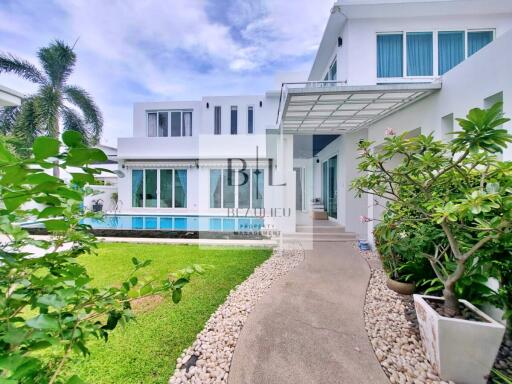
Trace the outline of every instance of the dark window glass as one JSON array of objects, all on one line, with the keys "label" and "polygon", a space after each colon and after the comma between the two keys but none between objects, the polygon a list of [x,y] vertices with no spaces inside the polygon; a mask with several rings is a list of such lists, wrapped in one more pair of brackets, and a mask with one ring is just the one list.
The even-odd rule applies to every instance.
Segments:
[{"label": "dark window glass", "polygon": [[221,107],[219,106],[215,106],[214,111],[214,134],[216,135],[220,135],[221,133]]},{"label": "dark window glass", "polygon": [[252,175],[253,179],[252,180],[252,208],[263,208],[264,202],[264,171],[259,169],[255,169],[257,170],[253,170]]},{"label": "dark window glass", "polygon": [[181,112],[171,112],[171,136],[175,137],[177,136],[181,136]]},{"label": "dark window glass", "polygon": [[250,170],[240,170],[238,173],[238,179],[239,177],[238,184],[239,184],[238,189],[238,208],[250,208]]},{"label": "dark window glass", "polygon": [[166,112],[159,112],[158,115],[158,136],[159,136],[163,137],[168,136],[168,113]]},{"label": "dark window glass", "polygon": [[160,207],[165,208],[172,208],[172,169],[162,169],[160,172]]},{"label": "dark window glass", "polygon": [[157,169],[145,169],[145,207],[157,207]]},{"label": "dark window glass", "polygon": [[223,172],[223,208],[235,208],[235,174],[234,170],[225,169]]},{"label": "dark window glass", "polygon": [[221,170],[213,169],[210,172],[210,208],[221,208],[221,201],[222,175]]},{"label": "dark window glass", "polygon": [[251,134],[254,132],[254,108],[251,106],[249,106],[248,109],[248,133]]},{"label": "dark window glass", "polygon": [[132,207],[143,207],[143,170],[132,170]]},{"label": "dark window glass", "polygon": [[174,191],[175,201],[175,208],[187,208],[187,170],[183,169],[176,169],[175,172],[175,187]]},{"label": "dark window glass", "polygon": [[231,109],[231,133],[232,135],[237,134],[238,112],[236,106],[232,106]]}]

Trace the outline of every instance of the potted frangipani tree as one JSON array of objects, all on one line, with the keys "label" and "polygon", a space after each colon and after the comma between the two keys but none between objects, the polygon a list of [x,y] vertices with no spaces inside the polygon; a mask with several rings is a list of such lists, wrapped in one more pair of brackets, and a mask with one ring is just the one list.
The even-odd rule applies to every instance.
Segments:
[{"label": "potted frangipani tree", "polygon": [[375,151],[370,141],[361,141],[359,170],[363,174],[352,182],[352,187],[359,195],[372,194],[389,201],[395,207],[403,207],[401,221],[414,220],[431,224],[442,230],[443,237],[432,244],[432,252],[423,252],[443,286],[443,298],[414,294],[415,306],[424,345],[429,359],[443,379],[464,383],[485,383],[492,366],[504,333],[504,327],[468,302],[457,298],[455,288],[458,281],[464,277],[469,265],[479,256],[479,252],[485,245],[507,237],[512,229],[512,162],[499,161],[497,156],[512,140],[512,136],[501,126],[510,120],[501,116],[501,102],[488,109],[471,109],[465,119],[457,119],[461,129],[455,132],[452,141],[445,143],[435,139],[432,134],[410,137],[405,133],[399,136],[389,129],[383,144]]}]

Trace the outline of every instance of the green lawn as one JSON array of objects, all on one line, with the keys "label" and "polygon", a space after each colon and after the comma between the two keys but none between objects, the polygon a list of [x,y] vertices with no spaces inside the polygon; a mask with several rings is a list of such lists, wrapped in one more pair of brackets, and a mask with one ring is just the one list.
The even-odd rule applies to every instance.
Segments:
[{"label": "green lawn", "polygon": [[204,274],[193,276],[192,282],[184,288],[182,301],[177,305],[168,300],[152,303],[138,314],[136,323],[131,323],[125,328],[116,329],[107,343],[95,341],[91,346],[92,357],[74,362],[71,369],[87,382],[97,384],[116,383],[167,383],[175,367],[175,361],[184,349],[191,345],[209,317],[224,300],[231,289],[246,279],[256,267],[270,256],[271,251],[267,249],[227,249],[180,245],[160,245],[111,243],[99,245],[99,255],[95,256],[88,255],[78,259],[87,267],[97,286],[115,285],[122,281],[132,268],[131,257],[136,256],[139,260],[152,259],[152,264],[143,271],[155,277],[164,277],[169,273],[195,263],[215,266]]}]

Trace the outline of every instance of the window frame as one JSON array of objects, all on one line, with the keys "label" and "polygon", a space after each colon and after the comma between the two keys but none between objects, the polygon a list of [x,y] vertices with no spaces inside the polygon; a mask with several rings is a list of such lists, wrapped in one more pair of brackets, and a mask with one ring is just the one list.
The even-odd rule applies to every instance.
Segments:
[{"label": "window frame", "polygon": [[[155,137],[159,138],[166,137],[174,137],[172,138],[181,137],[189,137],[193,135],[193,121],[194,109],[155,109],[153,110],[149,109],[145,111],[145,119],[146,133],[146,137]],[[171,114],[174,112],[180,112],[180,124],[181,124],[179,136],[172,136],[171,129]],[[159,113],[168,113],[167,122],[167,136],[159,136]],[[183,135],[184,129],[184,113],[188,113],[187,112],[191,113],[191,135]],[[156,136],[150,136],[149,127],[149,114],[156,114]]]},{"label": "window frame", "polygon": [[[442,28],[428,29],[414,28],[410,29],[408,28],[403,30],[383,31],[379,31],[375,32],[375,50],[375,73],[377,84],[393,83],[406,81],[410,82],[432,80],[444,75],[439,75],[439,46],[438,37],[440,32],[464,32],[464,62],[468,57],[468,50],[469,42],[468,37],[470,32],[493,32],[493,42],[496,38],[496,28]],[[433,76],[407,76],[407,33],[413,32],[428,32],[432,33],[433,53]],[[402,77],[377,77],[378,69],[377,44],[377,35],[401,34],[403,39],[402,62]]]}]

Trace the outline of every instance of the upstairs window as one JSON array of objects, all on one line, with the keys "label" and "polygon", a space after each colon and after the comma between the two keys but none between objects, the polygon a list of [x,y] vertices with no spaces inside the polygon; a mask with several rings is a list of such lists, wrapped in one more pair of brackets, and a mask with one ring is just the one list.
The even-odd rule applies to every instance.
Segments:
[{"label": "upstairs window", "polygon": [[433,76],[433,32],[409,32],[407,35],[407,76]]},{"label": "upstairs window", "polygon": [[337,59],[335,58],[329,67],[329,68],[324,78],[324,81],[333,81],[337,80]]},{"label": "upstairs window", "polygon": [[249,105],[247,113],[247,117],[248,121],[247,120],[248,125],[247,128],[248,134],[253,134],[254,132],[254,109],[251,105],[250,107]]},{"label": "upstairs window", "polygon": [[147,133],[148,137],[188,136],[192,136],[192,111],[185,111],[180,110],[176,111],[169,111],[147,112]]},{"label": "upstairs window", "polygon": [[492,30],[487,31],[468,31],[468,57],[472,55],[488,44],[493,41],[494,33]]},{"label": "upstairs window", "polygon": [[464,31],[450,31],[448,32],[439,32],[438,37],[438,69],[439,75],[442,75],[463,61],[465,57]]},{"label": "upstairs window", "polygon": [[237,106],[231,106],[231,133],[232,135],[236,135],[237,134],[238,122],[238,111]]},{"label": "upstairs window", "polygon": [[215,106],[214,109],[214,134],[216,135],[220,135],[221,133],[221,107],[219,106]]},{"label": "upstairs window", "polygon": [[391,33],[389,34],[381,34],[377,35],[377,76],[381,78],[403,77],[403,37],[402,33]]}]

